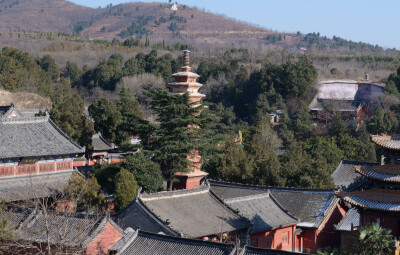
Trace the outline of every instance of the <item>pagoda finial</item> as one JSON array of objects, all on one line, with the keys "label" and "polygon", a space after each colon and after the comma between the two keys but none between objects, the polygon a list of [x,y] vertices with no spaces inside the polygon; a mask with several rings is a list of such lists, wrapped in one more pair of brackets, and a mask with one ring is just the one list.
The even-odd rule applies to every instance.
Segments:
[{"label": "pagoda finial", "polygon": [[190,52],[187,48],[187,44],[186,46],[186,48],[184,51],[183,49],[184,55],[184,66],[190,66],[190,59],[189,54]]},{"label": "pagoda finial", "polygon": [[189,71],[191,70],[190,65],[190,59],[189,55],[190,51],[187,48],[187,44],[185,50],[183,50],[184,56],[184,66],[180,69],[183,71]]}]

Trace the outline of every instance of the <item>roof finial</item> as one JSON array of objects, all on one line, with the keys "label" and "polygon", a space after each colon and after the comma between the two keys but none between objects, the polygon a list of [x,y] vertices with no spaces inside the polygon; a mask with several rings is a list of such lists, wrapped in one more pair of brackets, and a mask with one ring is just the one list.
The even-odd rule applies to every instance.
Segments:
[{"label": "roof finial", "polygon": [[190,52],[187,48],[188,48],[186,44],[186,48],[184,51],[183,49],[184,55],[184,66],[190,66],[190,59],[189,54]]}]

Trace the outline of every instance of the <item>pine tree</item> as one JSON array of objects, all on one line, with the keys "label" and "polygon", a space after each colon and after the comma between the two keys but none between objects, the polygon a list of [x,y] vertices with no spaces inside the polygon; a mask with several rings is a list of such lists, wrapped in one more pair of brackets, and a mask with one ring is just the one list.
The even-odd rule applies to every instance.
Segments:
[{"label": "pine tree", "polygon": [[127,170],[122,168],[115,178],[115,204],[117,209],[122,209],[135,199],[137,195],[138,187],[137,183],[133,174]]},{"label": "pine tree", "polygon": [[162,186],[163,180],[161,171],[160,166],[142,153],[136,153],[126,158],[126,161],[121,164],[124,168],[130,171],[135,177],[137,181],[139,186],[143,189],[144,192],[155,192],[159,190]]},{"label": "pine tree", "polygon": [[[194,106],[190,101],[188,94],[178,95],[172,95],[166,90],[161,88],[157,88],[146,92],[151,99],[151,108],[157,115],[157,122],[160,124],[154,124],[143,121],[136,122],[136,127],[140,129],[140,135],[145,150],[149,151],[154,155],[153,159],[160,164],[162,170],[169,183],[170,189],[175,178],[174,174],[177,172],[190,172],[191,162],[186,158],[195,150],[199,151],[205,161],[207,161],[207,157],[213,155],[217,147],[217,143],[221,140],[218,136],[218,132],[215,122],[215,116],[201,106]],[[199,110],[204,109],[204,111]]]}]

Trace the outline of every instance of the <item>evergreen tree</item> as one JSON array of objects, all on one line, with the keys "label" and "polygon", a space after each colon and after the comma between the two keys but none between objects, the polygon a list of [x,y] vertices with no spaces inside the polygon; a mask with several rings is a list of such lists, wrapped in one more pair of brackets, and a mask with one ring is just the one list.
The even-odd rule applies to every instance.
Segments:
[{"label": "evergreen tree", "polygon": [[268,144],[262,143],[262,139],[260,134],[255,134],[252,139],[251,143],[248,150],[248,157],[252,157],[254,161],[253,179],[252,183],[259,185],[276,186],[280,186],[284,185],[284,181],[281,176],[280,171],[280,163],[277,156],[275,151]]},{"label": "evergreen tree", "polygon": [[137,183],[133,174],[127,170],[122,168],[119,173],[115,176],[115,204],[117,209],[120,210],[122,209],[130,203],[136,198],[138,190],[138,186]]},{"label": "evergreen tree", "polygon": [[101,132],[104,138],[112,142],[116,142],[117,132],[117,127],[121,124],[122,120],[122,116],[116,105],[107,98],[100,98],[102,99],[95,100],[92,105],[88,108],[90,116],[94,119],[94,127],[97,132]]},{"label": "evergreen tree", "polygon": [[77,64],[69,61],[68,60],[66,66],[65,71],[66,75],[70,78],[71,84],[72,84],[74,85],[78,83],[81,78],[82,74],[82,71],[78,68]]},{"label": "evergreen tree", "polygon": [[321,156],[317,157],[319,158],[312,157],[304,150],[302,144],[298,142],[293,142],[288,149],[284,154],[280,156],[281,168],[281,177],[286,180],[286,186],[294,187],[315,188],[332,188],[334,185],[331,175],[332,171],[327,163],[326,159]]},{"label": "evergreen tree", "polygon": [[223,146],[223,153],[224,155],[221,159],[220,164],[216,168],[216,174],[212,174],[217,178],[230,182],[247,183],[251,183],[253,179],[254,160],[248,157],[246,152],[242,146],[237,144],[234,139],[230,138],[231,139],[226,140]]},{"label": "evergreen tree", "polygon": [[47,54],[37,61],[38,63],[41,67],[48,75],[51,79],[53,81],[57,81],[60,77],[60,72],[59,68],[56,63],[54,58],[51,56]]},{"label": "evergreen tree", "polygon": [[398,120],[389,112],[385,112],[382,107],[378,107],[374,114],[374,116],[371,122],[367,126],[369,131],[374,134],[389,134],[394,133],[397,131],[398,125]]},{"label": "evergreen tree", "polygon": [[342,116],[340,112],[338,112],[334,117],[329,132],[331,136],[338,136],[342,134],[346,134],[350,131],[349,130],[346,124],[342,119]]},{"label": "evergreen tree", "polygon": [[131,91],[131,90],[124,87],[120,93],[120,98],[117,102],[117,107],[121,115],[121,122],[116,130],[116,140],[117,144],[121,145],[125,142],[129,142],[130,138],[132,134],[132,130],[127,129],[127,123],[131,118],[138,119],[143,119],[143,114],[140,105],[138,101]]},{"label": "evergreen tree", "polygon": [[55,88],[51,99],[52,99],[53,106],[50,112],[50,117],[58,127],[76,142],[83,146],[90,147],[91,145],[91,138],[94,132],[93,122],[84,115],[84,102],[75,89],[71,89],[68,79],[62,78]]},{"label": "evergreen tree", "polygon": [[[157,88],[151,91],[146,91],[151,100],[151,108],[157,115],[157,125],[149,123],[143,122],[136,125],[140,130],[140,136],[145,149],[150,151],[154,155],[153,159],[160,164],[164,174],[170,183],[169,189],[175,179],[174,173],[179,172],[186,172],[190,171],[190,161],[186,158],[194,151],[199,151],[205,161],[207,156],[211,154],[219,140],[215,135],[217,129],[213,119],[214,116],[201,106],[196,107],[190,102],[188,94],[178,95],[172,95],[166,89]],[[200,109],[204,110],[199,114]]]},{"label": "evergreen tree", "polygon": [[161,169],[160,171],[160,166],[142,153],[137,153],[127,157],[126,161],[121,164],[123,168],[131,172],[135,177],[137,181],[139,186],[142,187],[143,191],[148,192],[156,192],[162,188],[163,179]]}]

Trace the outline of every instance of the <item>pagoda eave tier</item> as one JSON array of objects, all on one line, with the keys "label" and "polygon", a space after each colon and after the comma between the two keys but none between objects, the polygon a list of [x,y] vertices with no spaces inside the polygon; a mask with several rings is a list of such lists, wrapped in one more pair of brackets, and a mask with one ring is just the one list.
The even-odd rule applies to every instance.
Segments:
[{"label": "pagoda eave tier", "polygon": [[191,82],[172,82],[167,85],[170,87],[178,87],[183,86],[181,87],[196,88],[201,88],[203,85],[199,83]]},{"label": "pagoda eave tier", "polygon": [[377,135],[371,135],[371,138],[374,143],[377,144],[377,145],[390,150],[400,150],[400,136],[395,136]]},{"label": "pagoda eave tier", "polygon": [[193,177],[199,177],[208,176],[209,173],[202,171],[192,171],[190,172],[176,172],[175,174],[176,176]]},{"label": "pagoda eave tier", "polygon": [[[196,99],[196,98],[201,99],[207,96],[203,95],[205,94],[195,93],[190,93],[190,98],[191,100]],[[170,94],[175,95],[182,95],[186,93],[187,92],[173,92]]]},{"label": "pagoda eave tier", "polygon": [[174,77],[194,77],[198,78],[201,76],[196,73],[190,72],[179,72],[171,75]]}]

